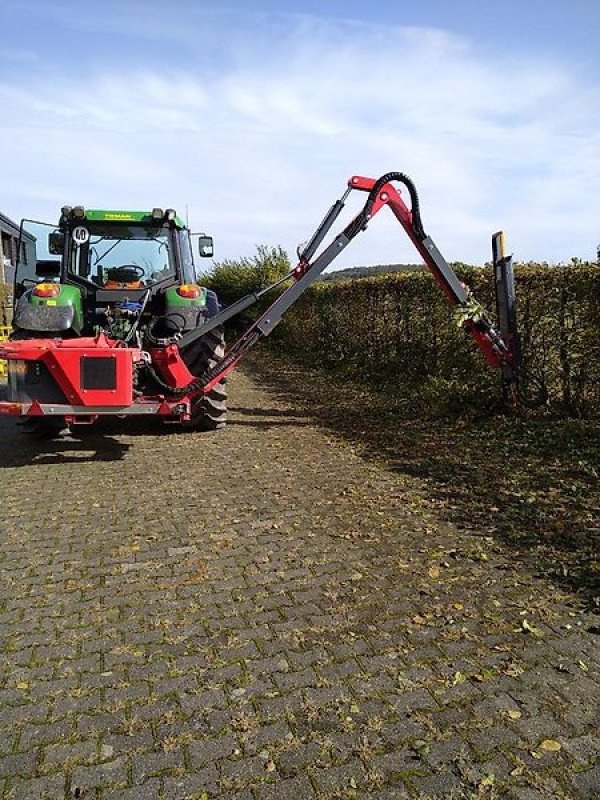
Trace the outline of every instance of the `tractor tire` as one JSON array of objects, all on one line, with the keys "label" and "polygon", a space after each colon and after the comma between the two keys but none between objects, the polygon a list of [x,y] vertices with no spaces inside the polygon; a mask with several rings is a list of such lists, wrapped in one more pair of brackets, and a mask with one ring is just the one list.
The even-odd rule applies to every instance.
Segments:
[{"label": "tractor tire", "polygon": [[[63,416],[38,416],[34,417],[27,417],[20,419],[17,423],[22,432],[33,439],[44,440],[46,441],[58,438],[67,428],[65,420]],[[29,331],[22,329],[17,329],[10,334],[9,340],[23,340],[41,338],[49,338],[56,334],[48,332],[39,332]]]},{"label": "tractor tire", "polygon": [[[198,395],[191,400],[191,419],[182,425],[187,429],[205,431],[215,431],[223,428],[227,421],[227,397],[226,378],[217,384],[207,395]],[[195,376],[200,376],[205,370],[214,366],[225,355],[225,345],[223,327],[219,326],[185,350],[183,358],[190,372]]]}]

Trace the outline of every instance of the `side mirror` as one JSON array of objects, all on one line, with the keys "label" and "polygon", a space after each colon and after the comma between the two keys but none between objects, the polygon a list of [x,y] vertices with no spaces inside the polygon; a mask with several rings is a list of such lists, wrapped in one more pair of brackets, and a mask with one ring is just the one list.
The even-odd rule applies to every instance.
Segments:
[{"label": "side mirror", "polygon": [[36,275],[42,278],[49,278],[60,277],[61,267],[60,261],[47,259],[49,260],[36,260]]},{"label": "side mirror", "polygon": [[64,233],[58,231],[54,231],[48,235],[48,250],[50,254],[55,255],[62,255],[64,247]]},{"label": "side mirror", "polygon": [[214,245],[213,238],[204,234],[200,234],[198,238],[198,249],[200,257],[206,258],[213,257],[214,253]]}]

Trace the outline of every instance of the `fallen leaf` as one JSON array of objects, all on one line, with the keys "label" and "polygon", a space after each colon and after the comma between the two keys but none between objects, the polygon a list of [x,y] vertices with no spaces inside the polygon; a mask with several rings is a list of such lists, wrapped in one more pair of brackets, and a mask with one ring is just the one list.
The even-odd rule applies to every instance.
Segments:
[{"label": "fallen leaf", "polygon": [[522,629],[530,633],[536,637],[539,638],[543,637],[543,633],[540,629],[535,627],[536,626],[531,625],[527,619],[522,620]]},{"label": "fallen leaf", "polygon": [[265,771],[270,773],[271,772],[275,771],[276,767],[275,762],[271,759],[270,759],[266,762],[265,767]]},{"label": "fallen leaf", "polygon": [[522,712],[516,709],[508,709],[507,714],[510,718],[514,720],[519,719],[522,717]]},{"label": "fallen leaf", "polygon": [[523,674],[524,670],[522,667],[514,662],[510,662],[503,671],[506,675],[513,677],[517,677]]},{"label": "fallen leaf", "polygon": [[558,741],[551,739],[545,739],[540,745],[541,749],[551,752],[557,752],[561,750],[561,745]]},{"label": "fallen leaf", "polygon": [[433,579],[437,579],[440,575],[440,571],[438,567],[433,566],[429,568],[428,572],[429,576]]}]

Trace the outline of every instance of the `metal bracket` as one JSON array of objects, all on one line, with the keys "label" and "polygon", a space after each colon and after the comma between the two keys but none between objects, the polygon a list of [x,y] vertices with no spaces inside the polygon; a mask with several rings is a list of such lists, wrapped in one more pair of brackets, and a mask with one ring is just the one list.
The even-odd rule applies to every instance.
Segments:
[{"label": "metal bracket", "polygon": [[517,321],[515,284],[512,260],[512,256],[505,255],[505,245],[504,232],[500,231],[492,235],[492,250],[497,317],[501,334],[510,352],[511,357],[503,362],[501,366],[502,373],[503,395],[505,402],[515,404],[518,399],[518,389],[519,369],[521,361],[521,352]]}]

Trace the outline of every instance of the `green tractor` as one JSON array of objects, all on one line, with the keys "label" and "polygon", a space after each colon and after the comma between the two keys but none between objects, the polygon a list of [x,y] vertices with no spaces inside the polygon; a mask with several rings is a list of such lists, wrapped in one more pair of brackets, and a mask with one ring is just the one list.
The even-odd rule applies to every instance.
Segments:
[{"label": "green tractor", "polygon": [[[50,364],[47,359],[17,361],[9,371],[9,393],[12,401],[37,403],[44,413],[29,413],[24,419],[25,430],[42,434],[54,434],[67,424],[90,423],[106,412],[106,396],[96,398],[97,403],[89,403],[95,392],[116,394],[119,387],[111,360],[89,357],[80,361],[80,382],[75,388],[61,378],[73,347],[98,348],[98,342],[109,341],[114,352],[125,348],[142,356],[132,358],[132,396],[119,405],[111,402],[110,413],[158,413],[193,429],[214,430],[226,424],[227,396],[224,380],[217,383],[207,394],[196,394],[186,402],[154,409],[156,404],[144,400],[162,395],[160,382],[146,353],[176,343],[182,335],[198,328],[220,310],[216,294],[197,284],[192,245],[196,237],[198,254],[204,258],[213,256],[213,242],[210,236],[192,234],[174,210],[130,211],[96,210],[64,206],[57,227],[25,220],[22,225],[20,256],[15,279],[15,307],[11,340],[33,343],[62,341],[62,358]],[[225,356],[223,326],[217,326],[182,351],[182,359],[193,376],[199,376]]]}]

